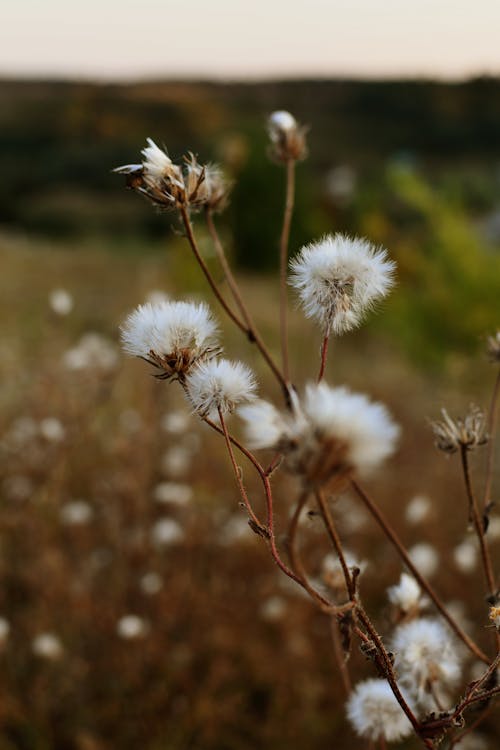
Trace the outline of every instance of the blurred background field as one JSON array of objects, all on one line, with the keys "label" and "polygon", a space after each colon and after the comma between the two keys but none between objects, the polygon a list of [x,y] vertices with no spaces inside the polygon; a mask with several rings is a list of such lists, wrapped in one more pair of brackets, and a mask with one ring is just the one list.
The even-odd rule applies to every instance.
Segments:
[{"label": "blurred background field", "polygon": [[[119,349],[118,325],[132,307],[163,292],[175,298],[211,299],[176,223],[124,189],[112,167],[136,161],[148,135],[178,158],[189,150],[222,163],[235,182],[230,208],[218,221],[249,304],[266,339],[277,352],[276,259],[283,198],[283,171],[266,157],[265,117],[275,108],[287,108],[310,127],[310,158],[298,167],[298,196],[290,251],[330,230],[361,234],[387,247],[398,264],[398,289],[363,329],[334,343],[327,377],[383,400],[405,429],[399,454],[370,485],[406,541],[422,559],[438,589],[485,645],[488,641],[476,550],[467,529],[466,504],[456,461],[436,454],[427,421],[445,404],[452,414],[463,414],[472,401],[486,408],[495,375],[485,356],[485,339],[498,325],[500,277],[500,80],[483,78],[461,84],[413,83],[311,82],[253,84],[157,83],[126,85],[1,81],[0,86],[1,315],[0,476],[0,750],[181,750],[311,749],[360,747],[345,724],[342,693],[332,655],[329,624],[274,568],[261,542],[247,526],[220,442],[194,422],[176,386],[155,381],[141,362],[124,359]],[[390,627],[385,588],[398,580],[401,567],[352,498],[343,497],[333,506],[347,546],[359,560],[371,558],[362,578],[362,593],[382,632]],[[294,309],[292,316],[293,375],[299,387],[315,371],[320,343],[318,331]],[[302,537],[306,565],[321,586],[328,586],[323,563],[328,551],[314,516],[304,518]],[[280,397],[253,350],[227,325],[213,304],[223,325],[226,355],[242,358],[257,370],[264,396]],[[278,530],[288,517],[291,480],[283,478],[276,491]],[[492,714],[482,730],[490,748],[498,747],[498,727]],[[195,223],[207,260],[219,274],[202,221]],[[500,544],[500,518],[493,513],[490,533],[496,561]],[[359,674],[370,673],[360,654],[352,656]],[[261,490],[245,466],[245,478],[257,498]],[[473,467],[481,471],[485,456],[476,454]]]}]

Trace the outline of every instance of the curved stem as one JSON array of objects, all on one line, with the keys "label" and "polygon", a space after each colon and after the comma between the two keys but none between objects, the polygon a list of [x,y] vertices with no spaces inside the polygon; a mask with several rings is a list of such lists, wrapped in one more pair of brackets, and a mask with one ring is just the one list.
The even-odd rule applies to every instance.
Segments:
[{"label": "curved stem", "polygon": [[491,491],[494,465],[495,445],[498,411],[497,407],[500,394],[500,367],[496,379],[488,414],[488,430],[489,438],[487,450],[487,462],[483,504],[484,511],[486,511],[491,501]]},{"label": "curved stem", "polygon": [[280,334],[281,342],[282,362],[285,381],[288,383],[290,379],[288,341],[288,322],[287,299],[287,279],[288,251],[291,222],[294,204],[295,190],[295,161],[289,158],[286,163],[286,195],[282,229],[280,239]]},{"label": "curved stem", "polygon": [[455,633],[464,643],[471,652],[479,659],[489,665],[489,658],[462,629],[448,612],[440,599],[429,583],[420,573],[411,560],[404,546],[397,535],[379,509],[367,494],[355,480],[351,480],[352,487],[375,519],[383,532],[392,544],[407,567],[411,572],[421,587],[427,594],[438,610],[448,623]]},{"label": "curved stem", "polygon": [[[461,445],[460,453],[465,485],[468,499],[470,517],[473,523],[480,547],[482,563],[486,584],[491,601],[494,602],[498,593],[489,550],[485,537],[483,524],[479,514],[478,505],[473,491],[468,462],[468,455],[466,446]],[[495,628],[494,633],[495,643],[498,651],[500,648],[500,635]]]},{"label": "curved stem", "polygon": [[210,210],[207,210],[205,214],[208,229],[215,247],[216,253],[221,265],[232,294],[245,322],[246,327],[245,332],[249,340],[256,345],[267,364],[280,384],[284,392],[286,402],[289,403],[289,396],[287,383],[285,378],[279,369],[269,351],[256,327],[249,311],[244,301],[235,278],[231,270],[228,262]]},{"label": "curved stem", "polygon": [[235,314],[228,305],[219,290],[208,267],[201,255],[196,242],[188,212],[184,206],[181,206],[179,210],[185,227],[187,237],[193,252],[215,296],[229,317],[237,326],[241,330],[248,335],[248,330],[244,324]]}]

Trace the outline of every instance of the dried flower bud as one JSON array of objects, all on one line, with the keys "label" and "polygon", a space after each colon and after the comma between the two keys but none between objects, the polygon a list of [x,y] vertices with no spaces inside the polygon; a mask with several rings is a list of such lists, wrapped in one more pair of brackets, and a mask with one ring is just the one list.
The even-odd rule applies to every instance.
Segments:
[{"label": "dried flower bud", "polygon": [[306,128],[298,124],[293,115],[286,111],[275,111],[270,116],[268,120],[268,131],[271,142],[271,154],[273,158],[280,162],[295,161],[304,159],[307,155],[306,138],[305,140]]},{"label": "dried flower bud", "polygon": [[483,412],[477,407],[471,405],[470,412],[463,418],[451,419],[446,410],[442,408],[443,421],[436,421],[431,424],[435,437],[435,444],[438,449],[448,453],[454,453],[460,448],[464,448],[470,450],[487,442],[488,438],[486,431],[486,421]]},{"label": "dried flower bud", "polygon": [[492,622],[495,628],[500,631],[500,606],[492,606],[490,609],[489,614],[489,618]]},{"label": "dried flower bud", "polygon": [[187,203],[187,193],[181,168],[173,163],[167,154],[155,144],[153,140],[149,138],[147,140],[148,146],[142,150],[143,164],[131,164],[118,167],[112,171],[127,175],[127,186],[146,196],[152,203],[165,209],[176,209]]},{"label": "dried flower bud", "polygon": [[191,208],[207,207],[213,211],[220,211],[224,209],[227,204],[230,189],[230,185],[224,176],[219,166],[214,164],[200,165],[193,154],[186,158],[185,181],[187,196],[187,201]]},{"label": "dried flower bud", "polygon": [[487,350],[488,356],[491,362],[498,363],[500,362],[500,329],[493,335],[488,337]]}]

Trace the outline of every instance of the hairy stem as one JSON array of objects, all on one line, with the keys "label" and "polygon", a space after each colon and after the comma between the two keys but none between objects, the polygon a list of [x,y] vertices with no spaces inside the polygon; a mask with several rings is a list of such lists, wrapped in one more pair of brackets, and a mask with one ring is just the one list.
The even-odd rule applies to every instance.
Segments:
[{"label": "hairy stem", "polygon": [[321,348],[321,357],[320,368],[318,378],[318,384],[322,380],[325,372],[327,360],[328,347],[329,343],[329,335],[328,333],[324,336]]}]

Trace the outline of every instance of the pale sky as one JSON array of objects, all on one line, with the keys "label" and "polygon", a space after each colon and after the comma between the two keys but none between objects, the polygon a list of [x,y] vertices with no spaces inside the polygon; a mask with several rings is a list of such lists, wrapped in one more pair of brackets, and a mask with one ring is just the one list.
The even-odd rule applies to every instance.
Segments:
[{"label": "pale sky", "polygon": [[458,78],[487,73],[500,75],[500,0],[268,0],[0,0],[0,76],[48,76],[108,79],[162,78],[196,76],[228,79],[239,78],[319,76],[431,76]]}]

